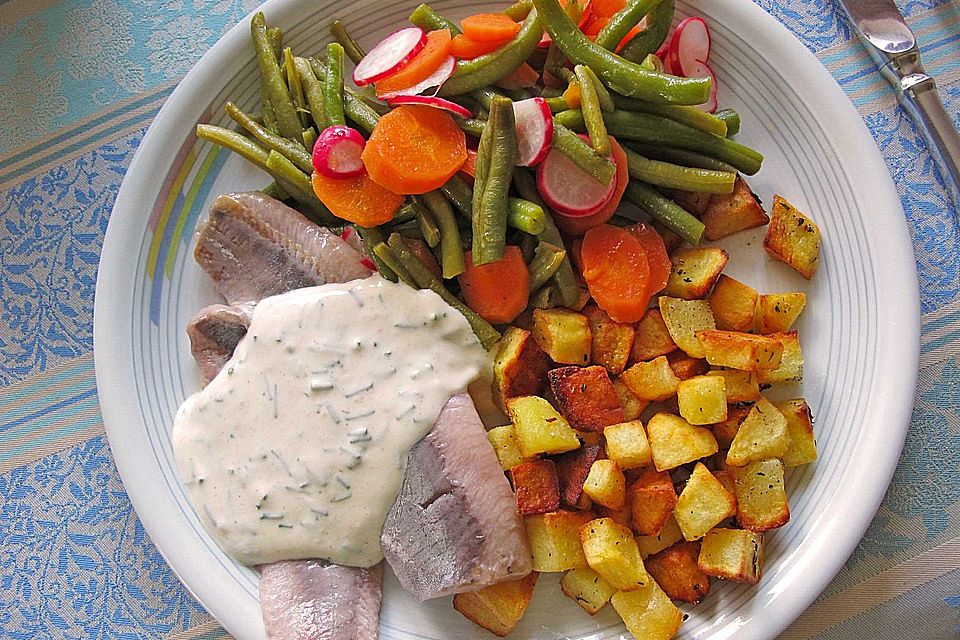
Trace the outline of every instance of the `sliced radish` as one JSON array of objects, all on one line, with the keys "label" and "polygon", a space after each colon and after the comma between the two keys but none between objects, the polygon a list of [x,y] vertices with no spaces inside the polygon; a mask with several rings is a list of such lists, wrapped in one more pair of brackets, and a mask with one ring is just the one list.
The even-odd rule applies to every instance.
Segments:
[{"label": "sliced radish", "polygon": [[559,214],[571,217],[584,217],[596,213],[608,203],[615,193],[617,182],[614,178],[608,185],[602,185],[591,176],[582,170],[571,160],[555,149],[551,149],[544,160],[537,167],[537,184],[539,192],[549,206],[556,210]]},{"label": "sliced radish", "polygon": [[517,166],[534,166],[543,161],[550,149],[553,135],[553,119],[551,111],[545,99],[538,97],[517,101],[513,104],[519,150]]},{"label": "sliced radish", "polygon": [[400,96],[407,96],[420,94],[428,89],[439,86],[451,76],[452,76],[456,68],[456,59],[452,56],[448,56],[431,76],[415,85],[394,91],[378,94],[381,99],[388,99]]},{"label": "sliced radish", "polygon": [[539,78],[539,73],[528,64],[524,63],[511,73],[497,81],[496,85],[505,89],[523,89],[533,87],[537,82]]},{"label": "sliced radish", "polygon": [[425,105],[447,111],[464,118],[469,118],[473,116],[470,110],[454,102],[435,96],[409,95],[400,95],[388,99],[387,103],[390,107],[408,104]]},{"label": "sliced radish", "polygon": [[710,37],[707,23],[700,17],[689,17],[679,23],[671,40],[671,44],[678,66],[677,72],[686,77],[692,77],[691,72],[698,62],[705,62],[709,59],[710,47]]},{"label": "sliced radish", "polygon": [[422,29],[415,27],[409,27],[395,32],[383,40],[366,55],[357,65],[353,73],[353,81],[358,87],[375,82],[398,71],[424,48],[427,42],[426,34]]},{"label": "sliced radish", "polygon": [[343,125],[336,125],[325,128],[320,134],[314,146],[312,159],[314,167],[319,173],[327,177],[340,179],[357,177],[363,174],[365,170],[361,157],[365,144],[363,136],[356,130]]},{"label": "sliced radish", "polygon": [[714,113],[717,109],[718,105],[717,93],[718,89],[717,80],[715,75],[710,67],[706,62],[696,61],[686,77],[707,77],[711,79],[710,95],[708,101],[700,105],[697,105],[697,108],[710,113]]}]

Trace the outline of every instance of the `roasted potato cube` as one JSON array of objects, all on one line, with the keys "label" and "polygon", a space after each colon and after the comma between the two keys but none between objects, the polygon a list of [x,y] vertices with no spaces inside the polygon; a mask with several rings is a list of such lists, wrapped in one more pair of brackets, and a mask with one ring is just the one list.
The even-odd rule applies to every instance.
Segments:
[{"label": "roasted potato cube", "polygon": [[760,371],[777,369],[780,365],[783,352],[783,344],[775,338],[768,336],[759,336],[740,332],[716,330],[698,331],[696,337],[703,347],[706,359],[710,364],[745,371]]},{"label": "roasted potato cube", "polygon": [[643,587],[650,579],[645,570],[636,542],[630,529],[609,518],[598,518],[583,525],[580,530],[580,538],[588,565],[619,591],[629,591]]},{"label": "roasted potato cube", "polygon": [[672,268],[663,295],[690,300],[703,298],[707,296],[729,259],[729,255],[725,250],[714,247],[696,247],[678,250],[671,256]]},{"label": "roasted potato cube", "polygon": [[761,334],[771,334],[789,331],[804,309],[806,300],[804,292],[792,293],[767,294],[759,296],[756,309],[756,329]]},{"label": "roasted potato cube", "polygon": [[695,540],[701,538],[711,529],[727,518],[737,514],[737,504],[735,499],[702,463],[697,463],[677,501],[673,514],[686,540]]},{"label": "roasted potato cube", "polygon": [[727,398],[724,377],[701,375],[681,381],[678,386],[677,392],[679,411],[681,416],[691,424],[696,425],[706,425],[720,422],[727,419]]},{"label": "roasted potato cube", "polygon": [[602,448],[597,445],[586,445],[577,449],[554,457],[560,484],[560,496],[561,504],[573,508],[579,508],[580,502],[583,495],[583,487],[592,465],[598,458]]},{"label": "roasted potato cube", "polygon": [[630,356],[635,334],[635,329],[633,325],[613,321],[607,313],[594,304],[587,304],[582,311],[586,316],[592,333],[591,354],[591,361],[595,364],[603,366],[612,375],[619,375],[626,367]]},{"label": "roasted potato cube", "polygon": [[584,492],[595,502],[614,510],[623,509],[626,499],[626,482],[620,465],[613,460],[605,459],[599,459],[594,462],[584,483]]},{"label": "roasted potato cube", "polygon": [[732,468],[725,468],[712,472],[714,476],[729,494],[734,498],[734,502],[736,502],[736,489],[735,476]]},{"label": "roasted potato cube", "polygon": [[620,379],[630,390],[634,395],[642,400],[665,400],[676,394],[676,390],[680,381],[674,372],[665,356],[660,356],[648,362],[639,362],[633,365],[622,374]]},{"label": "roasted potato cube", "polygon": [[564,594],[572,599],[590,615],[595,615],[604,607],[616,591],[607,581],[590,568],[571,569],[566,573],[561,581],[561,588]]},{"label": "roasted potato cube", "polygon": [[619,398],[605,368],[600,366],[579,367],[569,366],[551,370],[548,374],[551,390],[561,412],[573,428],[579,431],[601,432],[605,426],[623,421],[623,413]]},{"label": "roasted potato cube", "polygon": [[735,184],[733,193],[726,195],[717,194],[712,197],[701,218],[705,228],[704,234],[706,239],[711,241],[720,239],[734,234],[740,231],[765,225],[769,222],[769,218],[763,210],[758,200],[743,179],[738,177]]},{"label": "roasted potato cube", "polygon": [[765,249],[771,258],[783,262],[797,271],[807,280],[811,279],[818,265],[820,249],[820,231],[817,225],[805,214],[801,212],[778,195],[775,195],[772,211],[772,217],[763,244]]},{"label": "roasted potato cube", "polygon": [[648,469],[643,471],[629,487],[632,516],[632,530],[638,534],[645,536],[658,534],[673,514],[673,509],[677,500],[677,495],[669,474],[652,469]]},{"label": "roasted potato cube", "polygon": [[624,421],[629,421],[636,420],[649,404],[649,401],[642,400],[635,395],[620,378],[613,379],[613,384],[620,401],[623,412]]},{"label": "roasted potato cube", "polygon": [[796,381],[802,380],[803,370],[803,357],[797,330],[768,335],[768,337],[779,341],[783,347],[780,364],[776,369],[757,371],[758,382],[762,384]]},{"label": "roasted potato cube", "polygon": [[709,303],[704,300],[684,300],[660,295],[658,302],[662,317],[670,336],[680,349],[693,358],[703,358],[705,354],[704,348],[696,336],[697,332],[713,330],[716,326]]},{"label": "roasted potato cube", "polygon": [[765,398],[761,397],[740,425],[736,435],[730,445],[726,458],[727,465],[741,467],[751,462],[768,458],[779,458],[785,454],[789,445],[787,430],[787,421],[781,412]]},{"label": "roasted potato cube", "polygon": [[608,426],[604,430],[604,435],[606,446],[606,453],[609,459],[616,462],[624,469],[631,469],[647,465],[652,462],[652,455],[643,424],[638,420],[630,421]]},{"label": "roasted potato cube", "polygon": [[671,197],[677,204],[688,212],[697,217],[702,216],[709,206],[712,196],[711,194],[707,193],[678,190],[674,190]]},{"label": "roasted potato cube", "polygon": [[741,468],[733,468],[735,482],[737,506],[737,522],[745,529],[762,532],[782,526],[790,520],[790,512],[784,484],[784,463],[777,458],[753,462]]},{"label": "roasted potato cube", "polygon": [[710,591],[710,577],[697,567],[700,550],[700,542],[683,541],[676,544],[645,559],[645,568],[667,595],[673,600],[696,604],[703,600]]},{"label": "roasted potato cube", "polygon": [[678,350],[671,353],[666,356],[668,362],[672,370],[679,380],[685,380],[698,375],[703,375],[709,371],[709,363],[704,359],[693,358],[682,351]]},{"label": "roasted potato cube", "polygon": [[625,491],[625,500],[624,505],[621,509],[615,510],[598,503],[593,505],[593,509],[597,516],[609,518],[630,529],[632,522],[632,510],[630,502],[630,496],[629,492]]},{"label": "roasted potato cube", "polygon": [[728,449],[739,429],[741,423],[749,413],[750,408],[733,407],[728,409],[728,418],[722,422],[714,424],[709,427],[717,440],[721,449]]},{"label": "roasted potato cube", "polygon": [[753,329],[755,322],[755,312],[759,295],[756,290],[722,273],[708,299],[718,329],[747,332]]},{"label": "roasted potato cube", "polygon": [[635,333],[629,362],[632,363],[650,360],[659,356],[668,354],[676,350],[677,346],[671,337],[659,309],[649,309],[637,323],[635,327]]},{"label": "roasted potato cube", "polygon": [[505,637],[511,633],[524,614],[531,599],[539,573],[532,572],[523,578],[494,584],[475,591],[456,594],[453,599],[453,607],[471,621],[499,637]]},{"label": "roasted potato cube", "polygon": [[541,453],[560,453],[578,448],[580,444],[575,432],[568,423],[545,399],[535,396],[525,396],[507,400],[507,409],[514,426],[517,442],[521,455],[527,459]]},{"label": "roasted potato cube", "polygon": [[530,332],[516,327],[509,327],[504,333],[500,341],[493,365],[494,381],[493,390],[494,400],[501,411],[506,412],[506,399],[514,397],[541,394],[545,385],[545,378],[549,365],[549,359],[537,344]]},{"label": "roasted potato cube", "polygon": [[760,396],[759,385],[756,374],[752,372],[732,370],[718,370],[709,372],[705,375],[720,377],[724,379],[724,383],[727,402],[731,404],[756,401]]},{"label": "roasted potato cube", "polygon": [[788,447],[782,458],[786,468],[810,463],[816,460],[817,456],[816,445],[812,425],[812,417],[808,404],[802,399],[792,399],[775,405],[787,421]]},{"label": "roasted potato cube", "polygon": [[521,455],[517,443],[514,427],[510,424],[494,428],[487,432],[488,438],[494,448],[497,457],[503,469],[507,471],[520,464],[529,461]]},{"label": "roasted potato cube", "polygon": [[529,515],[554,511],[559,508],[559,486],[555,463],[551,460],[539,460],[531,462],[523,463],[512,468],[511,473],[515,494],[517,509],[518,514]]},{"label": "roasted potato cube", "polygon": [[556,573],[575,568],[587,567],[587,563],[580,540],[580,528],[594,517],[588,512],[567,511],[562,509],[554,512],[523,517],[533,559],[533,567],[534,571]]},{"label": "roasted potato cube", "polygon": [[705,574],[723,579],[750,584],[757,584],[762,576],[763,554],[763,537],[761,533],[740,529],[714,528],[702,539],[698,561],[698,566]]},{"label": "roasted potato cube", "polygon": [[712,455],[718,451],[718,443],[709,429],[692,425],[681,417],[662,412],[651,418],[647,426],[648,437],[655,466],[658,471],[664,471]]},{"label": "roasted potato cube", "polygon": [[549,309],[534,309],[533,314],[533,335],[538,345],[553,361],[563,364],[584,365],[589,363],[592,343],[592,336],[587,318],[582,314],[562,308],[553,308]]},{"label": "roasted potato cube", "polygon": [[683,619],[683,614],[663,591],[655,581],[649,579],[644,588],[633,591],[615,593],[611,598],[611,603],[624,622],[627,628],[635,638],[646,640],[670,640],[678,631]]},{"label": "roasted potato cube", "polygon": [[644,559],[653,554],[663,550],[683,539],[683,536],[673,515],[671,508],[671,513],[659,531],[653,535],[641,535],[635,537],[642,557]]}]

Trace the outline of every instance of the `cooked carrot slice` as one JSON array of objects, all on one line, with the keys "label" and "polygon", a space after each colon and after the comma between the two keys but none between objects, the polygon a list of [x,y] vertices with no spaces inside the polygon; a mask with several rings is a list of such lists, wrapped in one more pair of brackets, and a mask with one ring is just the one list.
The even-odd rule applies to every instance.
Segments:
[{"label": "cooked carrot slice", "polygon": [[406,105],[394,109],[379,120],[370,137],[361,156],[371,178],[376,182],[394,193],[409,194],[420,194],[440,187],[462,167],[467,157],[465,136],[449,113],[431,107],[418,105]]},{"label": "cooked carrot slice", "polygon": [[473,266],[471,251],[466,254],[467,268],[458,278],[467,305],[488,322],[497,324],[511,322],[526,308],[529,292],[529,273],[520,248],[512,245],[507,245],[501,259],[478,266]]},{"label": "cooked carrot slice", "polygon": [[666,286],[672,267],[663,238],[652,226],[646,223],[626,227],[640,242],[645,251],[650,269],[650,295],[656,294]]},{"label": "cooked carrot slice", "polygon": [[580,109],[582,102],[582,94],[578,83],[570,83],[564,91],[562,96],[570,109]]},{"label": "cooked carrot slice", "polygon": [[463,34],[459,34],[452,39],[450,52],[455,58],[466,60],[473,59],[492,52],[504,44],[506,41],[481,42],[472,39]]},{"label": "cooked carrot slice", "polygon": [[521,28],[519,24],[503,13],[483,13],[466,17],[461,22],[461,28],[466,36],[478,42],[497,42],[502,43],[513,38]]},{"label": "cooked carrot slice", "polygon": [[632,28],[622,39],[620,43],[616,46],[615,52],[619,52],[631,39],[643,30],[638,24]]},{"label": "cooked carrot slice", "polygon": [[316,171],[312,177],[312,185],[315,193],[322,203],[327,206],[334,215],[364,227],[376,226],[388,222],[402,205],[404,200],[402,196],[388,190],[375,182],[365,173],[359,177],[340,179],[327,177]]},{"label": "cooked carrot slice", "polygon": [[462,171],[475,179],[476,176],[477,151],[468,148],[466,160],[461,168]]},{"label": "cooked carrot slice", "polygon": [[451,45],[451,38],[449,30],[444,29],[431,32],[427,34],[427,42],[423,49],[397,72],[375,83],[377,95],[379,95],[404,89],[415,85],[430,77],[450,55]]},{"label": "cooked carrot slice", "polygon": [[587,231],[584,237],[582,248],[583,276],[589,291],[599,307],[608,313],[614,321],[626,323],[638,322],[645,312],[650,298],[649,289],[650,270],[645,252],[639,240],[627,230],[607,224],[603,224]]},{"label": "cooked carrot slice", "polygon": [[598,212],[588,216],[571,218],[559,215],[555,217],[557,226],[566,233],[572,235],[581,235],[591,228],[607,222],[612,218],[618,208],[629,181],[629,173],[626,154],[614,138],[610,137],[611,146],[613,159],[617,167],[615,178],[616,182],[616,188],[610,199]]},{"label": "cooked carrot slice", "polygon": [[596,36],[609,21],[611,17],[626,6],[626,0],[590,0],[584,13],[590,12],[590,16],[586,22],[582,25],[581,29],[586,36]]}]

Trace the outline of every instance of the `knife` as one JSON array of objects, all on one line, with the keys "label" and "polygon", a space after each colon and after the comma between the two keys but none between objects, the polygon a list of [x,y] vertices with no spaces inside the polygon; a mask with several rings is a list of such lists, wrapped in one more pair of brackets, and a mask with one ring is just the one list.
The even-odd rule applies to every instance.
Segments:
[{"label": "knife", "polygon": [[919,50],[914,36],[893,0],[841,0],[858,34],[881,73],[896,90],[899,102],[909,114],[926,140],[931,153],[938,165],[954,201],[955,209],[960,209],[960,137],[938,94],[934,79],[926,74],[921,64]]}]

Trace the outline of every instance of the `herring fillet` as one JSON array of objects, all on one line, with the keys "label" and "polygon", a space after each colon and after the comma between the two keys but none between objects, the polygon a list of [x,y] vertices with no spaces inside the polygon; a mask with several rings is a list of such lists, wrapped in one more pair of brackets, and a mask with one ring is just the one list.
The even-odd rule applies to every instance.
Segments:
[{"label": "herring fillet", "polygon": [[203,383],[209,383],[231,357],[238,343],[246,333],[250,320],[253,304],[233,306],[215,304],[204,308],[191,319],[187,327],[187,333],[191,343],[191,352],[199,367]]},{"label": "herring fillet", "polygon": [[486,435],[484,427],[469,395],[464,393],[453,396],[445,405],[432,430],[410,452],[403,484],[397,499],[387,516],[381,535],[383,553],[404,589],[419,601],[477,589],[496,583],[525,576],[532,570],[532,559],[524,527],[516,511],[513,493]]},{"label": "herring fillet", "polygon": [[365,569],[335,565],[321,560],[284,561],[262,565],[259,589],[261,609],[267,635],[270,640],[376,640],[378,634],[382,579],[381,564]]}]

